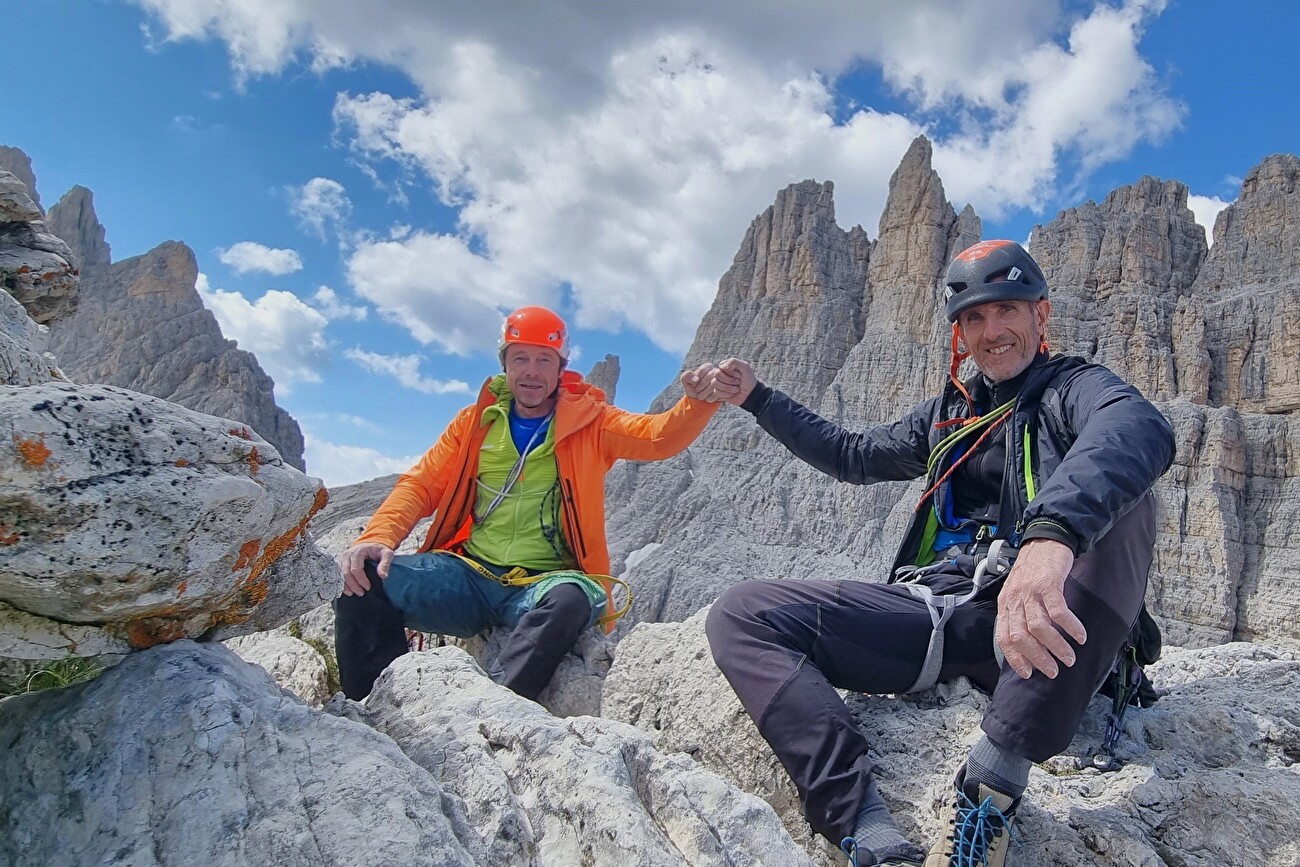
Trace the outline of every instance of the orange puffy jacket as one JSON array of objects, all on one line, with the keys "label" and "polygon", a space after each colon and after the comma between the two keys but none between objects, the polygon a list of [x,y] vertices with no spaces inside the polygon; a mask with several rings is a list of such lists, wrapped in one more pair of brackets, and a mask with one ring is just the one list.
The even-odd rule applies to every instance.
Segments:
[{"label": "orange puffy jacket", "polygon": [[[631,413],[608,404],[602,390],[584,381],[578,373],[566,370],[561,377],[555,414],[555,451],[563,505],[565,537],[583,572],[595,575],[609,574],[610,564],[605,531],[604,477],[617,459],[658,460],[673,456],[688,446],[699,434],[720,405],[683,397],[667,411],[655,414]],[[435,515],[420,551],[452,547],[468,538],[474,501],[479,452],[488,430],[482,413],[498,400],[489,389],[491,377],[483,385],[477,403],[460,411],[437,441],[412,469],[402,475],[355,544],[377,542],[395,549],[424,517]],[[607,599],[607,612],[612,611],[612,600]]]}]

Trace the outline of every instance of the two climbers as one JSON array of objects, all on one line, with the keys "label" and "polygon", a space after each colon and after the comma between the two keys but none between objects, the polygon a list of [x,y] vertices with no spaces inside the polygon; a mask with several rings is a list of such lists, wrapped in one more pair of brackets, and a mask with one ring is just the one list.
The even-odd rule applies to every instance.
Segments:
[{"label": "two climbers", "polygon": [[[863,865],[1003,865],[1011,820],[1026,788],[1030,767],[1067,747],[1090,700],[1108,675],[1142,608],[1155,534],[1152,484],[1172,464],[1173,432],[1159,411],[1112,371],[1079,358],[1050,355],[1046,338],[1051,305],[1043,271],[1019,244],[988,240],[959,253],[946,274],[945,311],[954,328],[950,383],[898,421],[858,433],[847,431],[757,380],[749,363],[729,358],[706,372],[701,392],[740,405],[797,457],[828,474],[854,484],[925,477],[925,487],[886,583],[813,580],[750,581],[730,587],[713,605],[706,628],[716,662],[794,781],[809,823]],[[877,787],[866,741],[834,687],[869,693],[906,693],[961,676],[992,694],[978,741],[957,773],[949,830],[927,855],[899,832]],[[958,365],[969,356],[980,372],[965,382],[957,378]]]},{"label": "two climbers", "polygon": [[[563,319],[546,308],[531,306],[512,312],[505,321],[498,354],[503,372],[486,380],[475,404],[462,409],[420,461],[401,477],[355,543],[338,557],[345,588],[335,603],[337,656],[343,690],[350,699],[364,699],[381,671],[408,649],[406,629],[468,637],[498,625],[513,629],[499,655],[492,677],[522,695],[536,699],[582,630],[599,622],[611,629],[616,614],[610,588],[604,502],[604,476],[617,459],[660,460],[680,452],[700,433],[719,404],[701,399],[699,370],[681,375],[686,395],[663,414],[634,414],[608,404],[602,392],[568,369],[569,333]],[[420,520],[434,516],[418,554],[396,556],[395,551]]]}]

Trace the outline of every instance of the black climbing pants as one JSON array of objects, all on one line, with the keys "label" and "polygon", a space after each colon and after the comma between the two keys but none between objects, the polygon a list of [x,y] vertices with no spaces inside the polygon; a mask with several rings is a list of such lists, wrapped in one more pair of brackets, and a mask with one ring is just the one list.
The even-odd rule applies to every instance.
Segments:
[{"label": "black climbing pants", "polygon": [[[872,768],[865,739],[835,688],[875,694],[902,692],[912,686],[921,670],[932,630],[927,606],[902,586],[851,581],[747,581],[727,589],[712,606],[705,626],[715,660],[796,786],[809,824],[834,843],[851,834]],[[1025,680],[994,658],[995,591],[981,594],[956,610],[947,624],[940,681],[965,676],[993,695],[981,727],[1000,746],[1037,763],[1068,747],[1090,701],[1110,670],[1143,602],[1154,542],[1154,504],[1149,493],[1090,550],[1077,558],[1064,589],[1067,604],[1088,630],[1086,644],[1074,646],[1077,661],[1052,680],[1037,672]],[[969,576],[940,573],[925,580],[938,593],[963,593],[971,587]]]},{"label": "black climbing pants", "polygon": [[[511,588],[487,579],[451,554],[430,554],[394,557],[387,579],[379,579],[373,560],[364,564],[372,588],[361,596],[342,595],[335,600],[335,644],[342,689],[347,697],[359,701],[369,694],[376,678],[395,659],[408,651],[406,628],[467,638],[496,626],[514,627],[495,663],[494,678],[520,695],[535,700],[549,682],[565,653],[595,617],[587,594],[577,583],[555,583],[542,592],[537,584]],[[483,564],[498,574],[507,569]]]}]

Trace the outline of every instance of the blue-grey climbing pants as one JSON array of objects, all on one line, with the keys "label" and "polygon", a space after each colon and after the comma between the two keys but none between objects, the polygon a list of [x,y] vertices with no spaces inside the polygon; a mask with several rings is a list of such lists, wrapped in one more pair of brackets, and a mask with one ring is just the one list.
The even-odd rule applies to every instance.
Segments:
[{"label": "blue-grey climbing pants", "polygon": [[[549,682],[561,660],[583,630],[594,623],[597,614],[586,591],[577,583],[555,583],[508,586],[487,579],[457,557],[441,553],[394,556],[387,579],[380,579],[371,560],[364,564],[372,588],[361,596],[342,595],[334,601],[336,651],[342,689],[347,697],[359,701],[369,694],[376,678],[394,659],[408,651],[406,628],[467,638],[499,625],[514,628],[497,659],[499,681],[519,694],[534,700]],[[493,574],[504,574],[510,568],[483,563]]]}]

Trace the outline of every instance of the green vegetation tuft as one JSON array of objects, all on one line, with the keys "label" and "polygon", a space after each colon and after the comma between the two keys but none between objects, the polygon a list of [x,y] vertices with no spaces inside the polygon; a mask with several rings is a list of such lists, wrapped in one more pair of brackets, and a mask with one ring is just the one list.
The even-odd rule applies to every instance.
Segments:
[{"label": "green vegetation tuft", "polygon": [[341,691],[341,685],[337,661],[335,657],[333,648],[325,640],[318,638],[303,638],[299,637],[310,646],[323,658],[327,671],[327,686],[331,695]]},{"label": "green vegetation tuft", "polygon": [[0,697],[7,697],[63,687],[90,680],[99,675],[103,669],[96,661],[87,659],[71,657],[64,659],[40,663],[31,671],[13,688],[2,693]]}]

